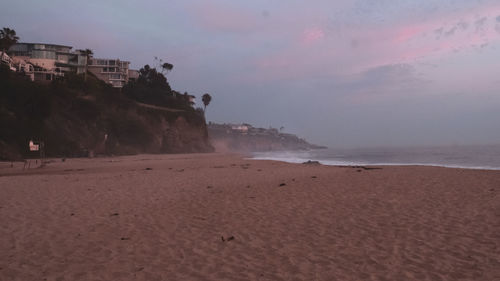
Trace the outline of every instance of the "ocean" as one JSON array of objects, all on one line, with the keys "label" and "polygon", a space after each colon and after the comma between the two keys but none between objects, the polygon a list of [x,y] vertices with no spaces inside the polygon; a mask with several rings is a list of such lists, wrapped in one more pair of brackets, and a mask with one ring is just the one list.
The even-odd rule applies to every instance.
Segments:
[{"label": "ocean", "polygon": [[303,151],[285,151],[263,152],[254,153],[252,159],[273,160],[295,163],[302,163],[309,160],[318,161],[322,164],[327,165],[343,166],[362,165],[417,165],[475,169],[500,170],[500,145],[484,145],[480,146],[445,146],[441,147],[379,148],[341,149],[326,149]]}]

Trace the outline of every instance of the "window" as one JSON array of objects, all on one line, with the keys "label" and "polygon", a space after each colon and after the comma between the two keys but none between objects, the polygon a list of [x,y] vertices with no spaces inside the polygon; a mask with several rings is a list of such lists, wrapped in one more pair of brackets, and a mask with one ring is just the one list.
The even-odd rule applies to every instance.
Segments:
[{"label": "window", "polygon": [[60,54],[61,55],[57,55],[57,59],[60,61],[67,62],[69,61],[69,59],[68,55],[64,55]]},{"label": "window", "polygon": [[12,52],[18,52],[23,53],[28,52],[28,46],[23,44],[16,44],[12,46],[11,46],[9,50]]},{"label": "window", "polygon": [[56,59],[56,53],[52,51],[34,50],[33,50],[32,54],[32,58],[45,59]]},{"label": "window", "polygon": [[109,60],[108,63],[108,65],[113,66],[115,65],[115,60]]},{"label": "window", "polygon": [[119,74],[110,74],[110,79],[120,79],[121,77],[121,75]]}]

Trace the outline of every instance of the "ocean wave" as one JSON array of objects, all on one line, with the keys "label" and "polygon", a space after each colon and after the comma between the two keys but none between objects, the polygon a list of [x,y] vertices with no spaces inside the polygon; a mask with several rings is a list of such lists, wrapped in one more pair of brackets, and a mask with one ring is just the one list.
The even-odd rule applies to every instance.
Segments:
[{"label": "ocean wave", "polygon": [[397,159],[393,159],[392,161],[374,161],[354,159],[348,159],[353,157],[346,154],[338,154],[333,157],[328,157],[330,159],[325,159],[326,157],[322,157],[308,151],[304,151],[302,152],[278,152],[256,153],[249,159],[260,160],[268,160],[285,162],[290,163],[303,163],[309,161],[317,161],[323,165],[334,166],[426,166],[452,168],[468,169],[491,170],[500,170],[500,166],[485,165],[474,163],[446,163],[445,160],[449,160],[454,157],[443,157],[444,162],[432,161],[427,162],[417,161],[414,162],[410,161],[397,161]]}]

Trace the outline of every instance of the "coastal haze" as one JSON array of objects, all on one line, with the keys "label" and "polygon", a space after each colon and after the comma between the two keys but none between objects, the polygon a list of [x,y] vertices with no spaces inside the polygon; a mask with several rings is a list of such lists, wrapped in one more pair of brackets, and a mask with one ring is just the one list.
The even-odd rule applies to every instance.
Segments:
[{"label": "coastal haze", "polygon": [[260,1],[108,1],[52,1],[48,4],[37,1],[4,1],[0,13],[0,26],[8,26],[15,29],[24,42],[46,42],[93,49],[96,57],[119,57],[131,61],[131,67],[137,69],[153,61],[154,56],[160,57],[176,66],[167,76],[172,88],[195,94],[200,105],[202,93],[210,92],[214,99],[207,111],[207,120],[217,122],[245,122],[262,127],[282,127],[314,143],[331,147],[355,147],[496,144],[500,142],[500,133],[498,129],[500,98],[498,91],[500,80],[497,74],[500,42],[500,4],[496,1],[440,1],[436,0],[416,1],[288,1]]}]

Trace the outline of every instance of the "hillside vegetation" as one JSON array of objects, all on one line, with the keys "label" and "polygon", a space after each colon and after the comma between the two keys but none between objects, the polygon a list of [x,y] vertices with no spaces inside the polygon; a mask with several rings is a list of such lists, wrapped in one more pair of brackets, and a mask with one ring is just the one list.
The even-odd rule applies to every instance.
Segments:
[{"label": "hillside vegetation", "polygon": [[203,111],[194,109],[188,100],[188,95],[176,95],[166,81],[156,81],[158,75],[154,74],[148,79],[147,73],[142,73],[138,81],[128,84],[121,92],[94,77],[89,73],[87,78],[74,74],[67,74],[64,80],[56,81],[46,85],[32,82],[22,75],[11,71],[2,65],[0,71],[0,159],[5,160],[19,159],[37,156],[28,150],[28,141],[44,141],[46,154],[50,157],[75,157],[99,154],[114,155],[142,153],[167,153],[208,152],[214,150],[209,142]]}]

